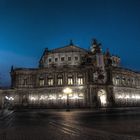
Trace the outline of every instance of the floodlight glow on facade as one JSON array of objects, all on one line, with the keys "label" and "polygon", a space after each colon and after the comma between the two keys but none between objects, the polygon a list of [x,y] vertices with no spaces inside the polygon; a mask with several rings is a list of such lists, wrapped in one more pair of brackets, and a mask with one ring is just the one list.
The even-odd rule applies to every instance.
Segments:
[{"label": "floodlight glow on facade", "polygon": [[66,88],[62,91],[66,94],[68,94],[72,93],[72,89],[67,87],[68,88]]}]

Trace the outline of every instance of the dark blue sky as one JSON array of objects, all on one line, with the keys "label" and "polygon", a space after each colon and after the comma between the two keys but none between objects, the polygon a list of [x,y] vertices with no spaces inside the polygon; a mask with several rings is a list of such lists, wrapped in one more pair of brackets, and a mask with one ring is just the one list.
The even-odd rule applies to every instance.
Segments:
[{"label": "dark blue sky", "polygon": [[38,67],[38,62],[43,51],[46,47],[51,48],[49,49],[63,46],[68,44],[70,39],[73,39],[75,44],[81,47],[85,48],[89,48],[90,44],[92,38],[97,38],[102,44],[103,50],[110,47],[110,51],[114,54],[117,54],[121,57],[123,66],[137,70],[140,70],[140,27],[140,0],[0,0],[0,69],[1,85],[9,85],[10,83],[9,73],[11,65],[13,65],[16,67]]}]

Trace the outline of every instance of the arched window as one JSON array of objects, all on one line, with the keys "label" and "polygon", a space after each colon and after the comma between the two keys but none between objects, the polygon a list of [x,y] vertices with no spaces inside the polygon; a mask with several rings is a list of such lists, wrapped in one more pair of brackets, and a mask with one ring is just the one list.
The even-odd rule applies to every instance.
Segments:
[{"label": "arched window", "polygon": [[44,79],[41,75],[39,78],[39,84],[40,86],[44,86],[44,82],[45,84]]},{"label": "arched window", "polygon": [[50,76],[52,75],[48,76],[48,85],[51,86],[54,84],[54,81],[52,76]]},{"label": "arched window", "polygon": [[72,74],[68,74],[68,78],[67,81],[68,85],[73,85],[73,75]]},{"label": "arched window", "polygon": [[115,83],[117,85],[119,85],[120,77],[118,76],[116,76]]},{"label": "arched window", "polygon": [[57,84],[59,85],[63,85],[63,76],[62,75],[58,75],[57,78]]},{"label": "arched window", "polygon": [[125,85],[126,81],[125,77],[122,77],[122,84]]},{"label": "arched window", "polygon": [[130,81],[131,81],[129,77],[127,80],[128,87],[129,85],[130,87]]},{"label": "arched window", "polygon": [[77,79],[77,84],[79,85],[83,85],[84,84],[83,79],[83,75],[82,74],[78,74]]}]

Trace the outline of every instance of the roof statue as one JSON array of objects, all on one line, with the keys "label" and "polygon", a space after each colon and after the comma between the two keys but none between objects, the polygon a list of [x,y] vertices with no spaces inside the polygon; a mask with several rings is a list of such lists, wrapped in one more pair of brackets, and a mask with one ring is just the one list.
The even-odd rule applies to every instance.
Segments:
[{"label": "roof statue", "polygon": [[73,46],[74,45],[73,40],[70,40],[70,44],[68,45]]},{"label": "roof statue", "polygon": [[101,43],[98,43],[96,39],[93,39],[91,45],[91,50],[94,54],[99,53],[101,53]]}]

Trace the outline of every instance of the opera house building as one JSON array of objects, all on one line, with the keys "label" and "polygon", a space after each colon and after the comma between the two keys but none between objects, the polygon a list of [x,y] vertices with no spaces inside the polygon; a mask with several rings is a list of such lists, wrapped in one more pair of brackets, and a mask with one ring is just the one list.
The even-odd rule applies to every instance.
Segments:
[{"label": "opera house building", "polygon": [[96,41],[98,40],[93,40],[91,46],[89,50],[84,49],[77,46],[71,41],[69,45],[51,50],[47,48],[44,51],[40,59],[38,68],[20,68],[12,67],[10,72],[11,78],[11,88],[7,89],[0,89],[0,108],[12,107],[39,108],[65,108],[68,106],[72,108],[113,107],[130,106],[140,106],[140,73],[120,66],[120,57],[112,55],[108,50],[102,53],[101,44]]}]

